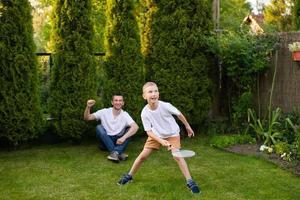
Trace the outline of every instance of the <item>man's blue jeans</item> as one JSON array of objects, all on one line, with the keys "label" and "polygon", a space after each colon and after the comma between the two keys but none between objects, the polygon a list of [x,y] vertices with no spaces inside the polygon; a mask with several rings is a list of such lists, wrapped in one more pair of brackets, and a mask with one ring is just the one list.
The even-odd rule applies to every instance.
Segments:
[{"label": "man's blue jeans", "polygon": [[127,132],[128,128],[129,127],[124,128],[120,133],[114,136],[109,136],[104,128],[100,123],[96,128],[96,136],[99,141],[102,141],[110,153],[115,151],[121,154],[124,152],[127,147],[129,143],[129,139],[131,138],[127,138],[122,144],[116,144],[116,141],[120,138]]}]

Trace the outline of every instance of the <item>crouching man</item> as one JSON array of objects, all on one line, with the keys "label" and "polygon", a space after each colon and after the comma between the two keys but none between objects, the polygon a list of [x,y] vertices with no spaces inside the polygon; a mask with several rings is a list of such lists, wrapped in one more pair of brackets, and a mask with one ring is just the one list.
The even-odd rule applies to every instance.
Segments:
[{"label": "crouching man", "polygon": [[99,142],[102,142],[110,153],[107,158],[112,161],[117,162],[121,160],[125,160],[129,157],[124,153],[128,145],[130,137],[136,133],[138,129],[138,125],[136,123],[132,118],[126,111],[122,110],[124,103],[123,96],[118,94],[113,95],[111,103],[112,103],[112,107],[108,108],[104,108],[97,111],[91,114],[91,108],[95,105],[96,101],[94,100],[88,100],[86,108],[84,114],[84,120],[89,121],[94,120],[101,121],[101,124],[97,125],[96,130],[96,136]]}]

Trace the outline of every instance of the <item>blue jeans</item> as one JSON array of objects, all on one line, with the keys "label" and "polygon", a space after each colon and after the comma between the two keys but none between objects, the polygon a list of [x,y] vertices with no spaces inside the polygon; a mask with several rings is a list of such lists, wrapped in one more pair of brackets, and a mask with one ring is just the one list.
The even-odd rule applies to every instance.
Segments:
[{"label": "blue jeans", "polygon": [[121,132],[116,135],[112,136],[107,135],[107,132],[101,124],[98,124],[96,128],[96,138],[100,141],[98,142],[103,142],[105,146],[108,150],[109,152],[113,152],[115,151],[121,154],[124,152],[127,147],[129,143],[129,139],[131,138],[127,138],[122,144],[116,144],[116,141],[120,138],[127,132],[128,128],[129,127],[124,128]]}]

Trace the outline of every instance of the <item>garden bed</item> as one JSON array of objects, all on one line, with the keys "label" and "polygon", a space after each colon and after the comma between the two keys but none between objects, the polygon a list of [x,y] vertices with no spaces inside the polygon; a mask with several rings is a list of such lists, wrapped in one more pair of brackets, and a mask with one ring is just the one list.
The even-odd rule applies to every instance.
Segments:
[{"label": "garden bed", "polygon": [[238,144],[240,145],[235,145],[230,147],[224,148],[224,150],[235,153],[246,155],[255,155],[261,157],[262,157],[275,164],[282,168],[283,168],[291,172],[297,176],[300,177],[300,161],[294,161],[296,160],[289,162],[284,160],[278,155],[274,153],[269,154],[261,152],[259,149],[260,147],[260,145],[256,144]]}]

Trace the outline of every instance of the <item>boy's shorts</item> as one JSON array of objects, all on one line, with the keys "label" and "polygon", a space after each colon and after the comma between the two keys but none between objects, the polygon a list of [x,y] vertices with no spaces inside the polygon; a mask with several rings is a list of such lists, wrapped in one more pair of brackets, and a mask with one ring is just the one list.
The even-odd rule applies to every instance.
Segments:
[{"label": "boy's shorts", "polygon": [[[160,148],[161,144],[152,138],[150,137],[149,136],[144,146],[144,148],[154,149],[158,150]],[[181,147],[180,140],[180,136],[178,135],[179,136],[164,138],[164,140],[167,140],[172,146],[176,148],[180,148]]]}]

